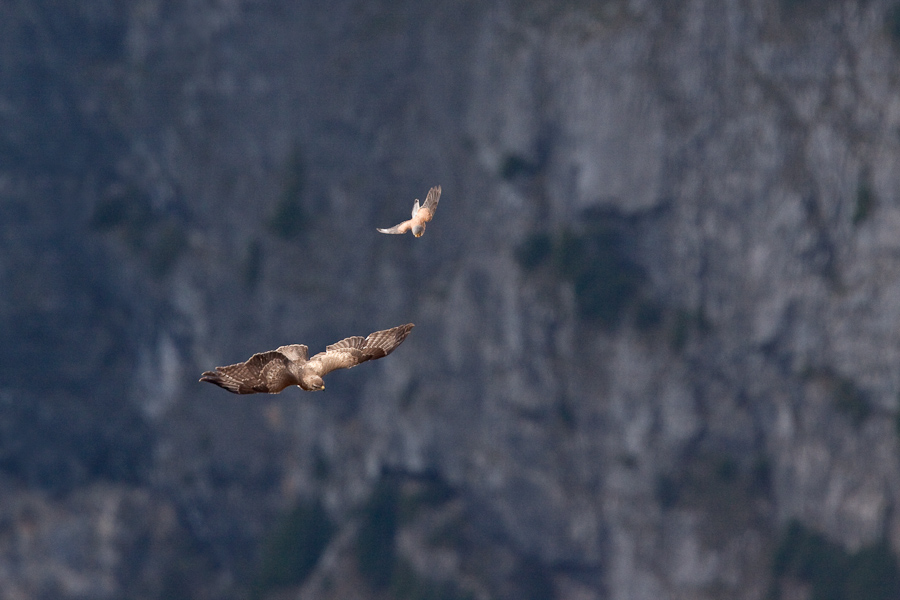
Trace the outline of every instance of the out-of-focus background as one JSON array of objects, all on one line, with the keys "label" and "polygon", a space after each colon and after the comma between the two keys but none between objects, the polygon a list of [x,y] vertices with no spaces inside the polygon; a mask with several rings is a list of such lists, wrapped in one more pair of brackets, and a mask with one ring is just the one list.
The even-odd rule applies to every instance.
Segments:
[{"label": "out-of-focus background", "polygon": [[[10,0],[0,3],[0,599],[640,600],[645,599],[887,600],[900,597],[900,418],[900,4],[894,0],[492,0],[488,1]],[[325,344],[408,322],[417,326],[391,357],[330,375],[325,393],[236,396],[197,380],[201,372],[287,343]],[[414,199],[441,183],[441,208],[422,239],[375,232],[407,218]]]}]

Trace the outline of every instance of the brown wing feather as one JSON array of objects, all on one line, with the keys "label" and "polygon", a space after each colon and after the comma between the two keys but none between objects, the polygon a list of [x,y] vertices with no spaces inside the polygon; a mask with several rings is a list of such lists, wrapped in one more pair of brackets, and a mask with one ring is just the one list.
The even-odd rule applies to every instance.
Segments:
[{"label": "brown wing feather", "polygon": [[407,232],[412,226],[412,220],[407,220],[393,227],[386,229],[376,228],[379,232],[387,234],[402,234]]},{"label": "brown wing feather", "polygon": [[429,191],[422,208],[426,210],[425,221],[430,221],[433,217],[439,201],[441,193],[441,185],[432,187]]},{"label": "brown wing feather", "polygon": [[310,366],[320,377],[336,369],[350,368],[367,361],[385,357],[398,347],[406,338],[414,325],[410,323],[389,329],[372,333],[364,339],[360,336],[352,336],[327,347],[325,352],[314,355],[310,360]]},{"label": "brown wing feather", "polygon": [[358,336],[351,336],[333,344],[326,346],[326,350],[313,356],[309,363],[317,363],[311,366],[320,377],[334,370],[353,367],[362,362],[362,349],[365,344],[365,338]]},{"label": "brown wing feather", "polygon": [[255,354],[245,362],[223,367],[216,367],[215,371],[204,372],[200,380],[217,385],[233,393],[240,394],[263,393],[278,393],[288,386],[297,383],[296,377],[288,370],[289,359],[279,351],[270,351]]},{"label": "brown wing feather", "polygon": [[394,351],[406,338],[415,325],[410,323],[385,330],[379,331],[371,333],[365,340],[365,345],[362,351],[367,356],[366,360],[370,360],[384,357]]},{"label": "brown wing feather", "polygon": [[321,377],[335,370],[350,368],[355,366],[366,360],[361,350],[354,348],[341,348],[336,350],[319,353],[311,358],[308,364],[308,368]]},{"label": "brown wing feather", "polygon": [[326,346],[325,353],[343,348],[353,348],[362,349],[365,345],[365,339],[361,336],[351,336],[331,345]]},{"label": "brown wing feather", "polygon": [[308,348],[306,345],[298,344],[293,344],[291,345],[281,346],[275,350],[281,353],[290,360],[294,362],[304,363],[308,361]]}]

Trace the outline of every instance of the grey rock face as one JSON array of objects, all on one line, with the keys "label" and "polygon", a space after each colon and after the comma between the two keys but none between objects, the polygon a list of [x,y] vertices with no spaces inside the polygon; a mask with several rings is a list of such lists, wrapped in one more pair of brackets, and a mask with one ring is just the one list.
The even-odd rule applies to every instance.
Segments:
[{"label": "grey rock face", "polygon": [[[0,466],[10,484],[1,490],[0,569],[8,597],[240,597],[367,598],[382,593],[488,598],[758,598],[816,587],[811,577],[775,565],[788,522],[798,523],[850,557],[900,545],[895,503],[900,487],[897,440],[900,190],[897,11],[886,1],[764,0],[441,3],[145,2],[18,2],[0,7]],[[412,321],[417,329],[390,359],[337,374],[325,393],[238,398],[195,382],[201,371],[286,343],[306,343],[313,352],[334,340]],[[302,508],[315,500],[336,525],[311,571],[264,561],[306,555],[277,531],[312,531]],[[437,183],[444,187],[439,211],[421,240],[375,233]],[[368,575],[371,556],[387,557],[384,577]]]}]

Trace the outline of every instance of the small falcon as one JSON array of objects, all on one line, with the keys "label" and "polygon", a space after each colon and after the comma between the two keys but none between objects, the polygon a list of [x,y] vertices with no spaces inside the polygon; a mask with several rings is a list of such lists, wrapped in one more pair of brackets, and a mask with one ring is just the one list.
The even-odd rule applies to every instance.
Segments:
[{"label": "small falcon", "polygon": [[385,357],[397,348],[406,338],[414,325],[410,323],[389,329],[372,333],[365,338],[358,336],[349,337],[326,347],[325,351],[308,358],[308,349],[306,345],[295,344],[280,347],[276,350],[255,354],[246,362],[223,367],[216,367],[215,371],[205,371],[199,381],[212,383],[236,394],[277,393],[294,384],[307,391],[318,391],[324,389],[323,377],[334,370],[354,367],[360,363]]},{"label": "small falcon", "polygon": [[433,217],[438,204],[441,193],[441,186],[435,186],[430,189],[425,200],[424,204],[420,207],[418,198],[416,199],[412,210],[412,218],[388,229],[377,228],[377,231],[387,234],[402,234],[411,230],[414,236],[418,238],[424,234],[425,228],[425,223],[431,221]]}]

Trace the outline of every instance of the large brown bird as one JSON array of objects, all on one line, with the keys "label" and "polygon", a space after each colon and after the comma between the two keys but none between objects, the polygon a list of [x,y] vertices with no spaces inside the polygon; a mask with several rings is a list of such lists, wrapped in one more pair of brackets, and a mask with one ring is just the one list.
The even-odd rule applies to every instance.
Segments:
[{"label": "large brown bird", "polygon": [[430,189],[425,200],[424,204],[420,207],[418,198],[416,199],[412,210],[412,218],[388,229],[377,228],[377,231],[387,234],[402,234],[412,229],[414,237],[420,237],[424,234],[425,228],[425,223],[431,221],[437,208],[441,193],[441,186],[435,186]]},{"label": "large brown bird", "polygon": [[414,325],[410,323],[389,329],[372,333],[365,338],[358,336],[349,337],[326,347],[325,351],[308,358],[308,349],[306,345],[295,344],[280,347],[276,350],[255,354],[246,362],[223,367],[216,367],[215,371],[204,372],[200,381],[210,382],[236,394],[277,393],[294,384],[307,391],[318,391],[324,389],[323,377],[334,370],[354,367],[360,363],[385,357],[398,347],[406,338]]}]

